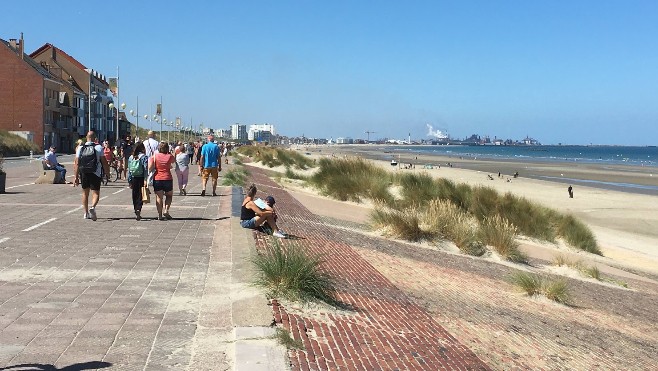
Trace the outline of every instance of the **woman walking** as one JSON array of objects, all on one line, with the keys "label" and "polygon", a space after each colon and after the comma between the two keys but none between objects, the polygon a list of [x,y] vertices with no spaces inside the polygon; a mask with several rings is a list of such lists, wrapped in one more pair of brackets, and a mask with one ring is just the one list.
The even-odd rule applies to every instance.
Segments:
[{"label": "woman walking", "polygon": [[132,154],[129,158],[128,165],[128,181],[129,185],[132,190],[132,199],[136,220],[141,220],[141,210],[143,205],[142,198],[142,188],[147,186],[145,179],[147,172],[147,158],[145,155],[145,145],[140,141],[135,147]]},{"label": "woman walking", "polygon": [[170,220],[172,218],[169,212],[173,197],[173,179],[171,171],[171,166],[175,161],[174,156],[170,153],[169,144],[165,142],[160,142],[158,150],[160,151],[150,158],[148,167],[149,172],[154,171],[153,186],[156,197],[156,205],[159,220]]},{"label": "woman walking", "polygon": [[186,187],[188,182],[189,172],[189,158],[183,145],[179,145],[176,149],[175,154],[175,171],[177,175],[178,184],[179,188],[179,195],[186,195]]}]

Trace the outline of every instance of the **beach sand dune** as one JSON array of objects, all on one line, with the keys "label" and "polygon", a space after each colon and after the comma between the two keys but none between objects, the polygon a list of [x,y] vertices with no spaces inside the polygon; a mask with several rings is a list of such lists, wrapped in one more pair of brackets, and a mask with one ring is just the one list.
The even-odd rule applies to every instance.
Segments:
[{"label": "beach sand dune", "polygon": [[[409,169],[391,166],[386,154],[375,150],[369,151],[361,146],[321,147],[299,147],[298,149],[317,159],[328,156],[355,156],[372,159],[374,163],[391,172],[423,172],[437,178],[445,178],[457,183],[490,187],[501,193],[509,192],[515,195],[524,197],[561,212],[572,214],[588,225],[595,235],[604,255],[600,257],[575,251],[570,253],[582,255],[588,261],[612,267],[617,266],[646,272],[658,276],[658,196],[612,190],[581,185],[574,185],[574,198],[568,198],[567,183],[529,178],[525,174],[533,167],[535,176],[538,172],[562,174],[567,172],[572,177],[582,179],[603,178],[630,182],[629,177],[641,177],[652,169],[627,169],[617,166],[596,167],[592,165],[583,165],[579,168],[565,164],[529,164],[505,161],[475,160],[462,160],[437,156],[402,157],[401,164],[409,163],[416,166]],[[367,223],[370,205],[340,202],[323,197],[315,189],[303,188],[298,182],[289,184],[293,195],[318,214],[360,223]],[[521,246],[532,255],[548,258],[546,251],[552,251],[556,254],[569,252],[559,245],[541,244],[542,248],[533,249],[532,245],[525,244]],[[431,169],[422,168],[427,163],[437,164]],[[512,176],[517,171],[521,174],[517,179]],[[487,168],[491,171],[478,170],[474,168]],[[271,169],[282,173],[286,169]],[[445,166],[449,161],[453,167]],[[464,166],[474,167],[467,170]],[[261,164],[249,164],[256,167]]]}]

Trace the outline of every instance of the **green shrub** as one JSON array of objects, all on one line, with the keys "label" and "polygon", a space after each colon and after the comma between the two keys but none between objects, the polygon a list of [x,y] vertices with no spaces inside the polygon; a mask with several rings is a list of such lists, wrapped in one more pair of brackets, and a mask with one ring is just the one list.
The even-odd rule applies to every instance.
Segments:
[{"label": "green shrub", "polygon": [[558,234],[570,245],[579,249],[598,255],[602,255],[602,253],[591,230],[583,223],[578,220],[571,215],[566,215],[561,218],[558,225]]},{"label": "green shrub", "polygon": [[498,215],[487,217],[481,222],[480,231],[482,241],[488,245],[493,246],[496,251],[503,257],[508,260],[515,262],[525,262],[527,258],[518,248],[518,244],[516,241],[517,230],[515,226],[505,219]]},{"label": "green shrub", "polygon": [[335,286],[333,279],[320,268],[323,262],[320,256],[307,253],[302,247],[296,244],[289,244],[284,248],[279,241],[274,241],[272,247],[266,251],[257,255],[252,261],[256,267],[257,275],[255,285],[265,288],[270,297],[283,298],[290,300],[306,302],[316,299],[331,303],[335,302],[334,296]]}]

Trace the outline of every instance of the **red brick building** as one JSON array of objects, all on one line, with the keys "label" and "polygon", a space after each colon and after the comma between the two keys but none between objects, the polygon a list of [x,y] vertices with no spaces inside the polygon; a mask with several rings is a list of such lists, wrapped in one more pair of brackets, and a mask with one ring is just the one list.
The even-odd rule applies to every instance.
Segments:
[{"label": "red brick building", "polygon": [[[108,108],[108,104],[112,101],[107,92],[109,86],[104,75],[86,67],[69,55],[50,44],[46,44],[28,56],[24,51],[24,44],[22,39],[0,40],[0,129],[18,134],[35,143],[43,150],[54,144],[58,148],[58,152],[73,152],[75,145],[75,141],[86,134],[90,127],[97,132],[99,139],[109,139],[112,143],[115,136],[115,122],[114,111]],[[91,91],[91,103],[89,97]]]}]

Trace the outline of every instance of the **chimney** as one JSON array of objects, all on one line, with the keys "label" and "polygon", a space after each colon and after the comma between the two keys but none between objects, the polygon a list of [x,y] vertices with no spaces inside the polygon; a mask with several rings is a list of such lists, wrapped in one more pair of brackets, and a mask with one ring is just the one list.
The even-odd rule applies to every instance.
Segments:
[{"label": "chimney", "polygon": [[21,58],[24,59],[24,39],[23,34],[21,31],[20,42],[20,50]]}]

